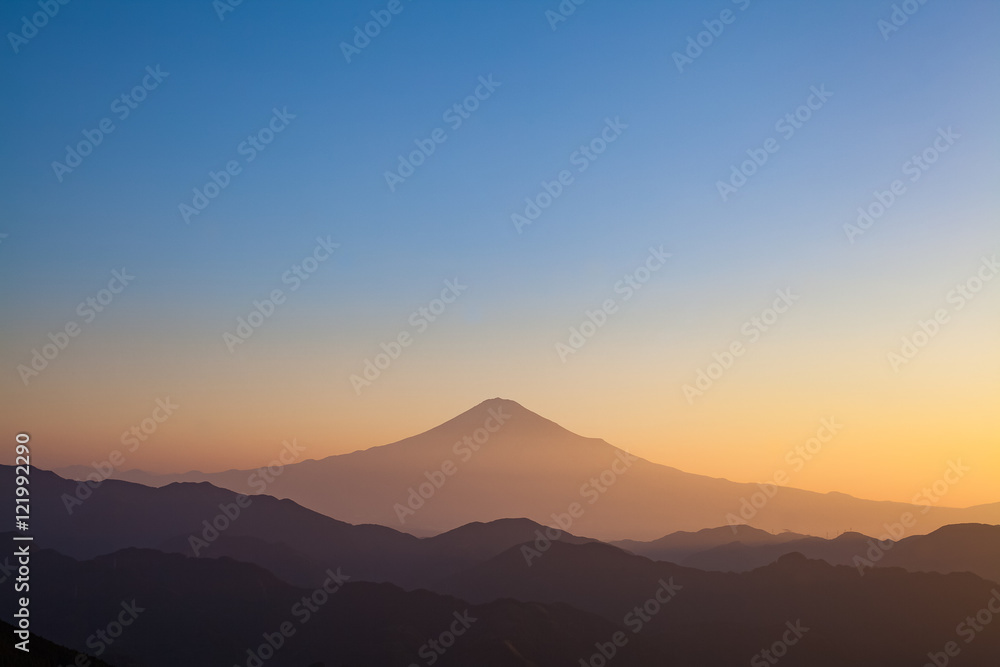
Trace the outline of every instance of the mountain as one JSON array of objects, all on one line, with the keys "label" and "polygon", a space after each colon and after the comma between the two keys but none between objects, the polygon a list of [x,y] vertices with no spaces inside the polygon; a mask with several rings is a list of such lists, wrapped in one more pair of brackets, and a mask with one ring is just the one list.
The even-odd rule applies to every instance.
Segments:
[{"label": "mountain", "polygon": [[[379,525],[354,526],[301,507],[292,502],[262,495],[241,499],[235,492],[205,483],[174,483],[158,488],[109,479],[85,495],[79,484],[37,468],[32,473],[32,532],[38,544],[76,558],[89,558],[128,547],[170,549],[192,555],[218,556],[239,554],[243,557],[273,558],[278,553],[289,559],[318,559],[350,569],[356,577],[377,581],[398,576],[415,566],[409,564],[419,539]],[[6,478],[13,474],[13,467],[0,466],[0,473]]]},{"label": "mountain", "polygon": [[[564,605],[548,605],[505,600],[479,605],[425,591],[405,592],[393,585],[346,582],[336,569],[324,578],[325,588],[306,589],[290,586],[259,567],[226,559],[197,559],[150,550],[128,549],[82,562],[45,550],[34,552],[32,563],[43,575],[32,581],[32,605],[46,612],[35,617],[32,628],[38,635],[76,650],[91,650],[118,667],[137,665],[145,667],[216,667],[223,665],[282,667],[391,666],[422,665],[504,667],[576,667],[578,656],[590,655],[596,638],[610,637],[618,628],[615,624]],[[668,655],[645,641],[619,649],[614,662],[628,667],[667,663]]]},{"label": "mountain", "polygon": [[[490,399],[430,430],[398,442],[362,451],[287,464],[264,490],[267,494],[290,499],[317,512],[354,524],[380,524],[418,535],[437,534],[466,524],[521,516],[551,526],[560,516],[566,529],[600,539],[650,540],[674,531],[693,531],[728,523],[743,510],[750,525],[772,532],[787,530],[804,534],[840,533],[848,527],[877,537],[909,511],[918,518],[912,533],[926,533],[951,523],[1000,523],[1000,503],[965,509],[933,507],[925,514],[908,504],[868,501],[837,493],[822,494],[785,487],[765,490],[775,492],[769,499],[762,486],[691,474],[630,455],[600,439],[580,437],[510,400]],[[261,490],[258,470],[232,470],[224,472],[158,476],[132,471],[123,477],[163,485],[178,481],[204,481],[245,494]]]},{"label": "mountain", "polygon": [[[406,592],[393,585],[350,581],[340,569],[327,569],[321,588],[293,587],[260,567],[226,558],[194,558],[142,549],[126,549],[81,562],[43,548],[32,553],[32,568],[45,575],[32,581],[32,606],[45,611],[32,621],[36,635],[74,650],[97,653],[111,665],[155,667],[227,665],[280,667],[393,666],[577,667],[581,664],[612,664],[591,658],[614,649],[613,664],[628,667],[728,667],[735,664],[766,664],[761,651],[787,640],[781,664],[815,667],[901,667],[926,662],[928,653],[940,652],[949,641],[961,642],[959,666],[992,667],[1000,650],[1000,634],[989,632],[973,633],[967,621],[1000,597],[997,585],[972,575],[909,573],[897,568],[877,569],[862,577],[852,568],[836,567],[793,553],[764,568],[741,574],[710,573],[647,560],[601,543],[538,543],[539,554],[528,563],[521,544],[453,578],[452,586],[463,591],[461,596],[423,591]],[[4,620],[11,619],[10,599],[5,597]]]},{"label": "mountain", "polygon": [[[546,528],[525,518],[472,523],[434,537],[419,538],[381,526],[345,524],[285,500],[259,494],[243,505],[236,493],[204,483],[176,483],[157,488],[119,481],[105,481],[79,504],[66,501],[79,485],[47,471],[33,471],[32,608],[46,610],[32,624],[39,636],[74,650],[86,650],[117,666],[252,664],[247,653],[288,620],[296,632],[265,667],[317,667],[321,665],[430,665],[422,649],[466,609],[479,621],[435,665],[578,666],[619,638],[614,664],[718,667],[746,663],[794,628],[803,635],[783,665],[886,667],[917,663],[957,638],[963,622],[1000,597],[1000,585],[969,573],[913,573],[885,565],[890,556],[946,570],[995,567],[995,526],[956,526],[893,543],[874,567],[860,576],[855,567],[837,567],[793,553],[748,573],[712,572],[633,555],[618,547]],[[687,560],[732,547],[758,549],[827,542],[740,528],[736,536],[748,542],[724,543],[729,527],[656,539],[661,548],[708,550],[688,555]],[[333,577],[350,579],[305,623],[298,624],[297,605]],[[1000,636],[985,633],[963,649],[961,665],[985,665],[1000,651]],[[113,645],[94,644],[93,633],[137,605],[142,613]],[[189,538],[235,507],[242,507],[204,548],[203,558],[192,557]],[[949,543],[964,552],[956,561],[945,558]],[[8,482],[14,468],[0,465],[0,480]],[[45,548],[56,546],[82,561]],[[165,647],[163,637],[184,637]]]},{"label": "mountain", "polygon": [[975,632],[967,620],[1000,601],[1000,586],[970,574],[910,573],[898,568],[877,568],[861,576],[854,567],[835,566],[789,553],[768,566],[746,573],[711,573],[628,554],[607,545],[554,543],[529,560],[522,545],[451,578],[446,592],[476,603],[507,597],[548,604],[565,603],[614,621],[651,640],[673,657],[672,665],[699,665],[774,664],[759,656],[761,651],[784,638],[797,638],[785,632],[792,627],[807,628],[800,641],[789,647],[780,664],[816,667],[890,667],[926,664],[929,653],[940,653],[949,641],[961,646],[959,665],[994,667],[1000,651],[1000,632]]},{"label": "mountain", "polygon": [[845,533],[832,539],[796,535],[789,533],[773,535],[742,526],[737,536],[727,527],[691,533],[676,533],[651,542],[620,541],[614,544],[632,553],[703,570],[733,572],[747,572],[769,564],[790,553],[797,553],[835,565],[890,567],[901,567],[912,572],[969,572],[1000,583],[1000,526],[980,524],[957,524],[943,527],[927,535],[916,535],[897,541],[883,541],[881,548],[872,546],[876,539],[854,532]]},{"label": "mountain", "polygon": [[1000,582],[1000,525],[966,524],[945,526],[927,535],[909,537],[901,540],[886,552],[879,565],[902,567],[910,571],[957,572],[971,572],[995,582]]},{"label": "mountain", "polygon": [[854,556],[864,556],[869,546],[870,538],[859,533],[845,533],[831,540],[788,532],[773,534],[747,526],[725,526],[696,532],[678,532],[650,542],[620,541],[612,543],[634,554],[645,556],[653,560],[670,562],[703,570],[731,572],[745,572],[770,564],[787,554],[798,553],[812,559],[820,559],[832,564],[852,564]]},{"label": "mountain", "polygon": [[[429,587],[443,577],[501,552],[514,545],[535,539],[546,528],[527,519],[505,519],[487,523],[470,524],[437,536],[422,539],[383,526],[346,524],[290,502],[262,494],[242,499],[235,492],[205,483],[173,483],[159,488],[110,479],[84,495],[78,483],[37,468],[32,473],[32,533],[37,544],[75,558],[89,558],[127,548],[149,548],[186,555],[216,558],[226,557],[260,565],[292,584],[313,587],[326,568],[338,565],[358,580],[395,583],[406,588]],[[14,467],[0,465],[0,481],[12,480]],[[590,541],[564,532],[558,538],[575,544]]]},{"label": "mountain", "polygon": [[737,543],[746,545],[781,544],[800,539],[806,536],[790,532],[784,532],[776,535],[747,525],[738,525],[704,529],[696,532],[684,531],[675,532],[653,541],[619,540],[610,543],[632,553],[652,559],[679,563],[690,556],[704,552],[714,548]]},{"label": "mountain", "polygon": [[746,544],[738,542],[722,545],[688,556],[681,561],[684,565],[706,570],[737,572],[750,571],[774,562],[787,554],[798,553],[812,559],[822,560],[833,565],[852,565],[856,557],[864,558],[869,549],[869,537],[859,533],[849,532],[829,540],[816,537],[804,537],[790,541],[773,543]]},{"label": "mountain", "polygon": [[[536,540],[539,533],[546,534],[546,527],[526,519],[499,519],[488,523],[474,522],[436,536],[422,539],[420,544],[428,549],[427,553],[436,559],[461,557],[469,563],[490,558],[513,546]],[[558,537],[559,541],[574,544],[580,544],[596,542],[592,539],[579,537],[563,531]]]},{"label": "mountain", "polygon": [[[88,661],[79,663],[91,667],[110,667],[106,662],[99,660],[85,652],[80,652],[61,646],[33,633],[30,639],[27,652],[21,651],[15,647],[15,642],[10,640],[14,635],[15,627],[4,621],[0,621],[0,633],[4,637],[4,641],[0,643],[0,665],[23,667],[50,667],[66,665],[74,665],[79,655],[83,655]],[[115,667],[125,667],[124,663]]]}]

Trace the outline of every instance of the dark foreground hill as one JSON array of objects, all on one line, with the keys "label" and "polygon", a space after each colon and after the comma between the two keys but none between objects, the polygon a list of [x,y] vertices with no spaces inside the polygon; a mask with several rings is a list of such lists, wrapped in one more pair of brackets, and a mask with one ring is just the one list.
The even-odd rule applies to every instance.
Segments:
[{"label": "dark foreground hill", "polygon": [[111,665],[159,667],[225,665],[282,667],[393,666],[578,667],[582,663],[651,667],[725,667],[742,664],[766,664],[765,649],[783,665],[810,667],[899,667],[922,664],[953,641],[959,655],[948,662],[959,667],[995,667],[1000,650],[1000,633],[972,624],[1000,602],[999,587],[970,574],[914,574],[890,567],[861,576],[854,570],[790,555],[768,567],[744,574],[708,573],[641,558],[600,543],[574,545],[555,542],[528,565],[522,544],[457,577],[453,585],[461,597],[423,591],[406,592],[390,584],[351,582],[347,571],[331,566],[319,575],[324,584],[312,589],[289,585],[261,568],[229,559],[198,559],[150,550],[128,549],[82,562],[43,549],[33,555],[35,632],[73,650],[97,652]]},{"label": "dark foreground hill", "polygon": [[[33,561],[39,573],[31,602],[40,612],[34,622],[37,634],[79,651],[98,646],[103,657],[115,666],[171,667],[266,666],[271,667],[385,667],[417,665],[505,667],[576,667],[579,656],[590,656],[595,640],[613,635],[615,625],[597,616],[565,606],[503,600],[477,605],[429,592],[405,592],[392,585],[344,581],[350,573],[333,568],[321,574],[324,584],[314,589],[292,587],[259,567],[226,559],[197,559],[149,550],[128,549],[82,563],[47,550],[35,553]],[[668,656],[648,642],[636,642],[617,651],[615,663],[633,667],[667,663]]]},{"label": "dark foreground hill", "polygon": [[[68,667],[73,666],[77,658],[88,667],[112,667],[105,662],[94,657],[86,652],[82,653],[51,642],[43,637],[35,636],[30,637],[27,653],[16,648],[15,642],[20,640],[10,640],[13,635],[15,628],[7,622],[0,621],[0,635],[4,638],[0,645],[0,664],[4,667]],[[124,663],[113,667],[125,667]]]},{"label": "dark foreground hill", "polygon": [[[877,564],[884,565],[892,557],[918,569],[941,569],[954,574],[911,573],[894,567],[839,567],[787,553],[774,563],[745,573],[710,572],[633,555],[614,546],[550,530],[522,518],[472,524],[424,540],[380,526],[352,526],[268,495],[247,500],[206,483],[173,484],[159,489],[109,480],[80,502],[66,502],[78,484],[41,470],[32,474],[34,547],[32,591],[35,631],[60,645],[97,654],[112,665],[244,665],[248,667],[342,665],[430,665],[433,656],[420,648],[449,629],[453,613],[472,607],[478,620],[461,645],[434,660],[439,665],[574,665],[609,652],[620,665],[696,665],[707,667],[750,663],[779,642],[784,665],[886,667],[921,664],[953,642],[960,651],[948,664],[995,667],[1000,648],[1000,624],[985,624],[1000,607],[1000,585],[962,570],[991,572],[996,526],[959,525],[887,545]],[[340,572],[351,577],[324,606],[324,616],[297,605]],[[743,528],[750,549],[813,545],[817,538],[776,537]],[[666,539],[658,545],[683,550],[718,544],[725,533],[709,531]],[[136,617],[114,642],[99,642],[92,637],[124,615]],[[258,666],[251,659],[267,633],[282,651]],[[308,618],[286,643],[274,634],[285,621],[295,623]],[[204,541],[194,558],[192,536]],[[733,546],[724,544],[700,553],[711,554]],[[75,561],[46,547],[79,557]]]},{"label": "dark foreground hill", "polygon": [[[554,543],[543,550],[531,544],[513,548],[491,560],[454,577],[444,590],[469,601],[491,600],[503,595],[546,603],[563,602],[621,624],[637,628],[678,661],[672,664],[709,665],[748,664],[757,653],[782,638],[786,624],[800,622],[810,629],[780,663],[784,665],[875,667],[924,665],[930,653],[942,651],[949,641],[961,645],[961,660],[952,659],[948,664],[996,667],[1000,651],[1000,625],[982,626],[983,619],[1000,619],[1000,586],[971,574],[910,573],[898,568],[867,569],[863,576],[853,567],[835,566],[792,553],[765,567],[748,573],[711,573],[635,556],[603,544],[574,545]],[[676,592],[665,604],[650,602],[668,588]]]}]

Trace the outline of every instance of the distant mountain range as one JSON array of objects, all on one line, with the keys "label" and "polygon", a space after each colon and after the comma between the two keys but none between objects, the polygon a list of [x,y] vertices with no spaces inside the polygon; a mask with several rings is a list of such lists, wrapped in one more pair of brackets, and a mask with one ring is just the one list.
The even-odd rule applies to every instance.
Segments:
[{"label": "distant mountain range", "polygon": [[770,564],[787,554],[797,553],[835,565],[851,565],[864,572],[870,565],[880,567],[900,567],[913,572],[969,572],[1000,583],[1000,525],[962,524],[945,526],[927,535],[916,535],[897,541],[880,541],[859,533],[845,533],[833,539],[804,536],[792,533],[772,534],[744,525],[735,533],[728,527],[701,530],[696,533],[678,532],[650,542],[622,541],[611,543],[632,553],[660,561],[666,561],[702,570],[736,572],[745,572]]},{"label": "distant mountain range", "polygon": [[[626,554],[606,544],[555,544],[529,567],[517,547],[454,577],[447,590],[471,602],[505,596],[542,603],[562,602],[636,629],[668,652],[674,665],[754,665],[754,656],[783,636],[783,630],[799,621],[810,629],[800,645],[790,648],[782,664],[813,666],[866,666],[923,665],[931,652],[940,651],[946,642],[956,640],[956,627],[1000,595],[996,584],[968,574],[909,573],[897,568],[875,568],[862,578],[854,568],[834,566],[791,553],[772,564],[748,573],[710,573]],[[983,634],[962,649],[962,665],[994,666],[1000,651],[1000,633]],[[665,584],[680,589],[667,604],[644,606]]]},{"label": "distant mountain range", "polygon": [[[952,641],[961,657],[949,656],[949,666],[997,667],[1000,633],[972,630],[1000,601],[1000,526],[969,518],[992,516],[1000,505],[966,509],[920,508],[781,488],[759,510],[753,521],[767,528],[721,524],[757,486],[695,476],[639,459],[600,440],[579,437],[509,401],[491,400],[430,431],[386,447],[286,465],[262,493],[244,495],[258,470],[158,478],[156,486],[112,479],[93,487],[38,468],[31,471],[31,601],[37,653],[30,659],[0,648],[0,663],[53,666],[85,663],[84,653],[115,667],[363,667],[581,667],[729,667],[737,664],[818,667],[900,667],[933,663]],[[827,540],[808,533],[831,530],[835,522],[874,527],[873,537],[852,531]],[[888,540],[882,536],[906,511],[919,515],[918,524]],[[97,634],[125,615],[132,621],[109,641]],[[14,595],[3,595],[3,623],[12,623]],[[14,467],[0,466],[0,487],[13,487]],[[612,544],[584,536],[628,536]],[[7,594],[13,582],[6,576],[0,587]],[[799,530],[775,532],[776,524]]]},{"label": "distant mountain range", "polygon": [[[447,574],[500,553],[511,546],[536,539],[546,528],[526,519],[502,519],[487,524],[473,523],[424,540],[383,526],[349,524],[325,516],[290,501],[261,495],[241,501],[236,493],[204,483],[175,483],[159,488],[109,479],[84,500],[67,508],[66,498],[73,497],[79,484],[42,469],[32,471],[32,532],[37,544],[75,558],[87,559],[127,548],[155,549],[195,557],[229,557],[257,564],[297,585],[312,586],[331,564],[339,565],[356,580],[394,583],[409,588],[430,586]],[[593,541],[564,532],[557,539],[574,543]],[[15,468],[0,465],[0,478],[11,479]]]},{"label": "distant mountain range", "polygon": [[[89,558],[125,548],[150,548],[192,556],[229,557],[258,564],[296,585],[314,585],[324,563],[337,563],[358,579],[435,589],[449,574],[496,556],[515,545],[556,540],[577,545],[596,541],[521,518],[472,523],[433,537],[420,538],[382,526],[347,524],[302,507],[292,501],[261,495],[252,497],[240,507],[237,493],[205,483],[174,483],[160,488],[114,480],[105,481],[91,496],[68,511],[65,499],[76,491],[78,483],[38,469],[31,478],[37,496],[33,504],[35,535],[39,543],[76,558]],[[929,534],[882,542],[858,533],[847,533],[830,540],[791,533],[773,534],[747,526],[721,527],[694,532],[678,532],[650,542],[624,541],[610,543],[621,549],[647,558],[704,570],[746,572],[774,562],[782,556],[795,552],[836,565],[902,567],[911,571],[970,572],[1000,583],[1000,525],[969,524],[946,526]],[[14,468],[0,465],[0,474],[11,475]],[[229,519],[237,507],[240,515]]]},{"label": "distant mountain range", "polygon": [[[580,510],[567,526],[570,531],[606,540],[649,540],[674,531],[693,531],[739,521],[772,532],[786,530],[809,535],[838,534],[849,529],[879,537],[908,511],[917,517],[911,534],[925,533],[955,523],[1000,523],[1000,503],[961,509],[864,500],[838,493],[823,494],[785,487],[775,488],[759,510],[750,505],[765,500],[761,486],[692,474],[635,457],[599,439],[579,436],[509,400],[493,398],[426,432],[392,444],[321,459],[290,463],[263,489],[267,494],[292,500],[315,511],[353,524],[379,524],[418,535],[435,534],[473,522],[521,516],[551,526],[555,516],[566,518],[572,506]],[[245,494],[263,490],[257,470],[232,470],[224,472],[157,475],[131,470],[116,477],[158,487],[178,481],[207,482]],[[84,466],[59,471],[65,476],[81,479],[95,471]]]},{"label": "distant mountain range", "polygon": [[[935,573],[911,573],[898,568],[872,568],[865,573],[786,553],[767,566],[742,573],[710,572],[631,554],[621,548],[548,528],[523,518],[472,524],[423,540],[382,526],[346,524],[287,501],[263,495],[242,502],[236,493],[204,483],[175,483],[159,488],[107,480],[80,504],[65,502],[79,484],[38,469],[32,473],[34,542],[32,604],[47,611],[34,620],[38,635],[77,652],[102,647],[102,659],[115,666],[248,665],[249,654],[287,620],[296,633],[266,666],[302,667],[345,665],[431,665],[428,644],[466,612],[477,619],[454,649],[435,657],[435,665],[573,666],[612,646],[616,665],[718,666],[747,663],[764,647],[796,628],[804,634],[785,664],[883,666],[916,664],[938,645],[954,639],[956,625],[988,605],[1000,586],[976,574],[937,572],[995,571],[999,526],[952,526],[889,546],[887,551]],[[765,533],[753,528],[724,528],[666,536],[651,543],[629,542],[626,549],[693,558],[723,548],[759,548],[844,541]],[[104,619],[115,619],[124,604],[139,605],[141,614],[113,645],[88,643]],[[985,665],[1000,649],[1000,636],[992,633],[963,648],[964,665]],[[299,623],[305,612],[295,604],[332,580],[343,579],[312,621]],[[9,482],[14,468],[1,466],[0,477]],[[184,638],[164,645],[164,637]]]}]

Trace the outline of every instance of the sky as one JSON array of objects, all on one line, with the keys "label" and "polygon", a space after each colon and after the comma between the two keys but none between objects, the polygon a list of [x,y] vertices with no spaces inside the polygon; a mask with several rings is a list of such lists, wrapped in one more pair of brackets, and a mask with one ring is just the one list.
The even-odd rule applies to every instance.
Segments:
[{"label": "sky", "polygon": [[120,2],[51,4],[17,0],[0,8],[3,142],[0,146],[0,251],[3,432],[30,431],[37,466],[101,463],[119,450],[124,467],[166,472],[255,467],[276,458],[285,439],[305,443],[310,459],[353,451],[420,433],[493,396],[508,397],[568,428],[682,470],[741,481],[769,481],[827,423],[842,425],[790,479],[791,486],[906,502],[959,460],[971,470],[941,501],[956,507],[1000,501],[1000,308],[998,201],[998,5],[984,0],[895,4],[869,1],[562,2],[481,2]]}]

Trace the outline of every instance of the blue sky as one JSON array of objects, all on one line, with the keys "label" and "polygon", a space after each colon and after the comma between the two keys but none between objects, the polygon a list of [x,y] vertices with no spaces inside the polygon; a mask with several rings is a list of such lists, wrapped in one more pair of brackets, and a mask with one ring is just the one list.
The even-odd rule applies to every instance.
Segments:
[{"label": "blue sky", "polygon": [[[547,3],[411,3],[348,65],[337,48],[381,3],[273,4],[245,2],[219,20],[209,2],[70,4],[3,65],[11,101],[3,111],[12,136],[4,145],[3,174],[10,200],[8,228],[25,250],[3,263],[12,276],[35,270],[34,289],[59,288],[64,278],[133,258],[155,277],[182,263],[194,282],[231,262],[235,285],[256,275],[256,261],[287,251],[292,258],[313,232],[332,233],[348,247],[370,250],[357,268],[380,299],[400,293],[399,274],[447,264],[490,281],[508,279],[511,264],[542,262],[542,271],[525,271],[522,286],[543,284],[594,262],[627,261],[646,241],[683,248],[693,273],[717,274],[712,257],[722,253],[731,269],[748,260],[759,270],[761,254],[778,267],[808,266],[842,244],[839,224],[870,191],[893,178],[898,164],[932,139],[937,126],[956,126],[964,135],[962,162],[934,179],[956,179],[955,200],[982,196],[995,150],[996,54],[988,39],[997,8],[986,1],[926,6],[886,42],[875,25],[892,10],[877,3],[751,3],[744,12],[732,3],[585,3],[553,32],[543,14]],[[525,197],[566,166],[572,150],[595,135],[607,116],[623,118],[630,129],[524,237],[517,238],[508,219]],[[179,219],[176,205],[235,154],[236,144],[265,123],[273,107],[286,107],[298,117],[288,131],[189,227]],[[744,153],[774,135],[773,122],[806,100],[810,86],[824,84],[834,93],[829,103],[725,206],[715,195],[715,184]],[[140,80],[147,65],[159,65],[171,75],[64,183],[57,183],[50,165],[81,132],[109,114],[109,102]],[[503,85],[396,193],[388,193],[382,174],[411,143],[442,124],[441,112],[470,93],[486,73]],[[670,55],[727,7],[737,20],[681,75]],[[13,26],[34,4],[9,3],[4,24]],[[32,259],[43,249],[52,261],[43,267]]]},{"label": "blue sky", "polygon": [[[402,11],[348,64],[340,49],[386,2],[280,3],[246,0],[220,20],[211,1],[84,3],[73,0],[15,52],[8,42],[0,60],[5,92],[0,169],[6,205],[0,247],[6,396],[32,415],[48,402],[68,401],[94,369],[113,369],[103,405],[131,395],[152,396],[204,374],[203,390],[218,393],[248,377],[275,387],[293,384],[279,360],[295,358],[296,377],[327,396],[338,422],[356,435],[376,412],[461,392],[462,369],[477,368],[468,404],[502,391],[514,398],[561,394],[600,404],[634,403],[607,385],[587,400],[573,371],[564,372],[552,345],[656,245],[673,252],[672,262],[585,352],[581,376],[654,387],[645,373],[660,370],[662,396],[640,404],[679,407],[680,386],[779,288],[791,285],[809,296],[798,328],[774,348],[783,378],[795,377],[805,351],[878,359],[985,254],[997,251],[998,5],[987,1],[928,2],[885,40],[877,24],[893,14],[892,2],[613,2],[588,0],[554,30],[544,14],[558,2],[401,2]],[[135,271],[137,282],[71,351],[93,365],[72,371],[66,360],[26,388],[14,369],[121,265]],[[449,318],[369,394],[357,397],[346,379],[450,279],[458,276],[471,286]],[[234,371],[220,336],[327,234],[342,248],[241,351]],[[950,126],[961,137],[870,231],[850,245],[842,226],[901,174],[901,166]],[[600,131],[609,117],[628,127],[531,226],[518,235],[510,219]],[[234,158],[243,169],[204,212],[185,225],[177,207]],[[439,126],[449,138],[393,193],[383,173]],[[720,200],[716,183],[772,136],[781,146],[729,201]],[[107,116],[117,128],[60,183],[51,166]],[[267,124],[275,107],[296,116],[252,163],[244,163],[238,144]],[[457,130],[447,128],[442,112],[474,92],[482,75],[501,84]],[[672,56],[727,9],[736,18],[680,73]],[[122,121],[109,105],[157,66],[170,74]],[[775,122],[804,103],[815,85],[833,94],[791,138],[780,138]],[[17,0],[0,9],[0,26],[15,33],[39,5]],[[982,309],[960,326],[974,339],[997,319]],[[498,372],[489,357],[522,359],[518,380]],[[553,413],[593,413],[552,402]],[[98,449],[103,435],[86,432],[80,437]],[[970,344],[955,334],[955,354],[966,354]],[[613,431],[611,416],[586,425]],[[546,382],[530,376],[537,364],[545,365]],[[400,417],[398,435],[418,424]]]}]

